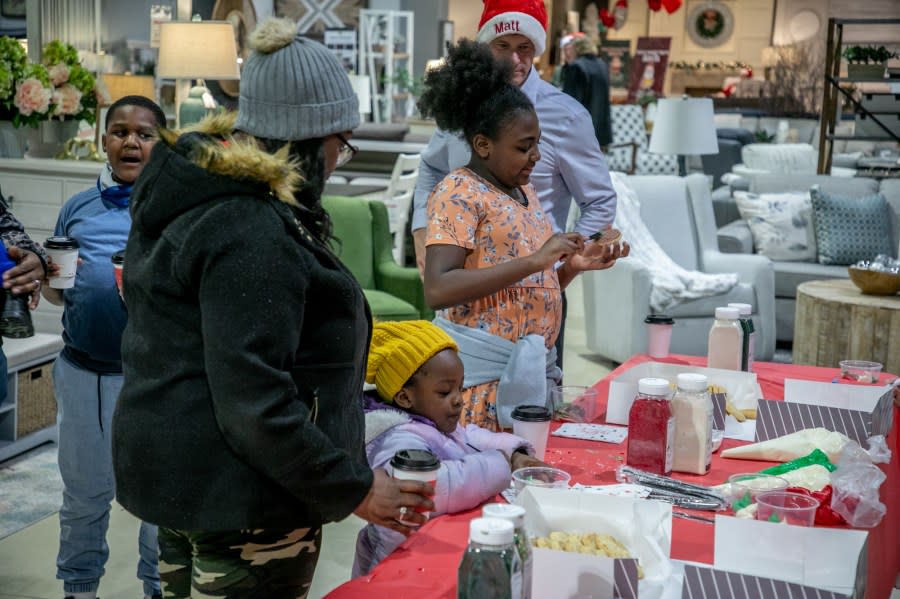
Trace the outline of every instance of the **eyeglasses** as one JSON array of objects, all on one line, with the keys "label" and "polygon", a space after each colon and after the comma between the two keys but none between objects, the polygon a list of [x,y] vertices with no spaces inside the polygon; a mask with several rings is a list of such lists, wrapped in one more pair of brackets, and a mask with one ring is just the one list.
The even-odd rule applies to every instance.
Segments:
[{"label": "eyeglasses", "polygon": [[342,134],[338,133],[336,136],[340,141],[342,145],[339,149],[336,164],[336,168],[340,167],[348,163],[359,151],[358,147],[351,145],[347,139]]}]

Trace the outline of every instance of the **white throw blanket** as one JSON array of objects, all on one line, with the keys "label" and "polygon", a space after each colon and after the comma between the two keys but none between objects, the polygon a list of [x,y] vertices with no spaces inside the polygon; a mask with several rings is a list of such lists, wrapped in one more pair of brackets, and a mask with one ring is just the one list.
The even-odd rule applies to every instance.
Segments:
[{"label": "white throw blanket", "polygon": [[615,225],[622,233],[631,246],[630,258],[640,261],[649,271],[651,276],[650,308],[655,312],[664,312],[688,300],[724,293],[732,289],[738,282],[737,274],[711,274],[687,270],[672,260],[658,244],[640,216],[640,203],[634,190],[628,185],[626,176],[617,172],[610,172],[611,179],[618,198]]}]

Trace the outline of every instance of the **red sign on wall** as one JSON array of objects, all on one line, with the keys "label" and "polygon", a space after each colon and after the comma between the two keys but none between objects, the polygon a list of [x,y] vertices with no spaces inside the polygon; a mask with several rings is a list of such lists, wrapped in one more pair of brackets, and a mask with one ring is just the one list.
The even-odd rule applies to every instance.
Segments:
[{"label": "red sign on wall", "polygon": [[671,38],[667,37],[640,37],[637,41],[635,53],[630,65],[629,102],[638,102],[642,97],[649,96],[656,98],[662,97],[664,79],[669,57]]}]

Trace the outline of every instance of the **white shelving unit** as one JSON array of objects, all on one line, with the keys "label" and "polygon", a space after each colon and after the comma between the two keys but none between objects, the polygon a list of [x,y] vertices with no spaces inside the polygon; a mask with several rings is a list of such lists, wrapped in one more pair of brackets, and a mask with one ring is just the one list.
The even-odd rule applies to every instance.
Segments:
[{"label": "white shelving unit", "polygon": [[398,88],[397,79],[405,72],[409,80],[413,77],[413,37],[414,15],[412,11],[361,9],[360,14],[359,39],[359,58],[358,71],[360,75],[369,77],[371,96],[373,121],[377,123],[387,123],[397,120],[402,120],[411,114],[414,108],[414,100],[409,91]]},{"label": "white shelving unit", "polygon": [[59,334],[36,333],[33,337],[24,339],[4,339],[3,347],[8,359],[6,382],[8,393],[6,400],[0,403],[0,463],[48,441],[55,441],[57,437],[56,418],[56,404],[53,390],[52,373],[53,362],[64,344]]}]

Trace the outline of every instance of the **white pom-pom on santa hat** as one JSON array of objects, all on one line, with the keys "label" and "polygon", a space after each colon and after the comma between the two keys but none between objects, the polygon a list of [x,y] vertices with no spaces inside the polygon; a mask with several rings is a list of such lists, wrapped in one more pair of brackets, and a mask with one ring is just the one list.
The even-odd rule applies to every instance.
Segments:
[{"label": "white pom-pom on santa hat", "polygon": [[484,0],[484,7],[478,29],[477,41],[484,43],[489,43],[497,37],[510,34],[518,34],[527,37],[534,43],[536,56],[543,54],[546,44],[547,13],[543,0]]}]

